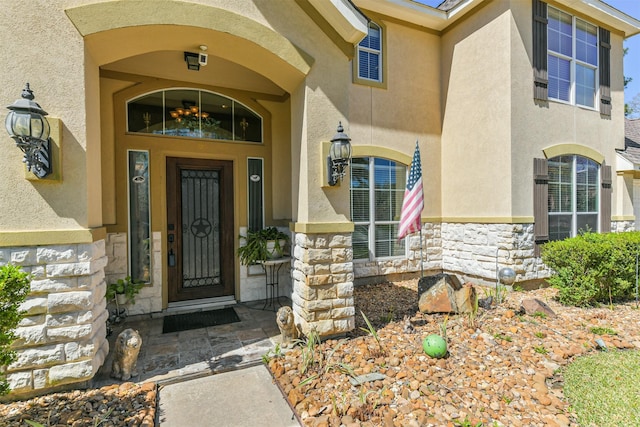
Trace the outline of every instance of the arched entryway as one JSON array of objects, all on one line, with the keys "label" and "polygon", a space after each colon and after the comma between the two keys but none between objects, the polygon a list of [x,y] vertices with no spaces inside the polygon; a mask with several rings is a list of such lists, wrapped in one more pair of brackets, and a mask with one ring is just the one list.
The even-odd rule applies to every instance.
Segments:
[{"label": "arched entryway", "polygon": [[[149,233],[141,240],[148,243],[150,289],[145,289],[137,306],[141,312],[159,311],[177,300],[229,297],[241,300],[255,299],[257,294],[249,286],[241,286],[238,261],[235,256],[240,228],[248,224],[251,203],[247,199],[250,170],[261,169],[264,217],[267,224],[291,218],[291,184],[287,176],[271,172],[290,169],[291,149],[290,108],[289,93],[302,83],[314,60],[286,38],[269,27],[269,23],[243,16],[233,11],[196,4],[169,1],[160,3],[152,16],[143,11],[149,4],[133,1],[115,2],[88,5],[68,10],[67,14],[84,38],[88,61],[94,64],[96,73],[87,72],[88,89],[101,101],[87,113],[99,119],[101,131],[94,148],[101,168],[102,218],[113,241],[107,241],[111,259],[106,269],[107,277],[133,273],[135,260],[133,245],[130,162],[132,153],[142,153],[148,160]],[[212,134],[206,139],[166,132],[136,132],[128,128],[127,101],[162,90],[187,91],[220,95],[256,113],[263,120],[260,138],[247,135],[238,138],[242,125],[235,124],[237,134],[230,138]],[[225,176],[224,187],[217,188],[225,197],[219,204],[225,208],[217,213],[224,216],[224,233],[213,270],[217,272],[204,281],[225,281],[223,291],[201,292],[184,288],[184,232],[193,227],[175,222],[182,213],[182,183],[176,184],[176,176],[185,170],[198,168],[206,174],[213,173],[212,183]],[[208,63],[197,71],[188,70],[184,58],[184,52],[199,50],[200,45],[207,45]],[[157,113],[148,110],[144,120],[157,124]],[[285,214],[274,214],[274,206],[285,206]],[[245,120],[245,131],[255,129],[255,125]],[[200,281],[199,270],[192,274]]]}]

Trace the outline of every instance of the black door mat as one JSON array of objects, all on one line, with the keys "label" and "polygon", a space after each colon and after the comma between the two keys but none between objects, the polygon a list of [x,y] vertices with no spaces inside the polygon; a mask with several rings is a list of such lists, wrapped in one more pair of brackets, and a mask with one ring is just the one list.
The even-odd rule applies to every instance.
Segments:
[{"label": "black door mat", "polygon": [[175,332],[221,325],[240,321],[239,317],[232,307],[226,307],[228,308],[205,311],[165,316],[163,322],[163,333]]}]

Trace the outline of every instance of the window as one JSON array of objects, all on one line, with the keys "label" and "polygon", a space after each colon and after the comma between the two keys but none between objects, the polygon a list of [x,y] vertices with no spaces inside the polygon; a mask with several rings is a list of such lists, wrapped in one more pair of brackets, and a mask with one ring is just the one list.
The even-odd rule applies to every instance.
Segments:
[{"label": "window", "polygon": [[351,173],[351,218],[354,223],[353,244],[354,259],[371,259],[406,255],[404,239],[398,242],[397,234],[403,197],[406,186],[407,167],[390,160],[371,157],[362,158],[353,158],[350,169]]},{"label": "window", "polygon": [[230,98],[215,93],[191,89],[173,89],[159,91],[144,95],[127,102],[127,128],[128,132],[223,140],[262,142],[262,118],[244,105]]},{"label": "window", "polygon": [[610,65],[610,32],[552,7],[548,7],[543,0],[532,0],[533,14],[533,51],[532,59],[534,83],[534,99],[542,101],[555,100],[596,109],[604,116],[611,116]]},{"label": "window", "polygon": [[130,150],[128,154],[129,202],[129,274],[132,279],[150,282],[151,266],[150,215],[149,188],[149,153],[145,151],[136,151]]},{"label": "window", "polygon": [[358,71],[359,78],[376,82],[382,82],[382,34],[381,27],[370,21],[368,28],[368,35],[357,45]]},{"label": "window", "polygon": [[263,182],[264,172],[263,158],[248,158],[247,163],[248,181],[247,179],[248,215],[248,230],[253,231],[264,229],[264,186]]},{"label": "window", "polygon": [[548,192],[549,240],[561,240],[573,236],[582,231],[599,231],[598,213],[600,180],[599,175],[599,165],[592,160],[576,155],[566,155],[553,158],[548,160]]},{"label": "window", "polygon": [[552,7],[548,7],[548,22],[547,29],[548,51],[548,94],[549,98],[563,101],[574,104],[595,108],[596,104],[596,97],[598,61],[598,34],[597,27],[584,21]]}]

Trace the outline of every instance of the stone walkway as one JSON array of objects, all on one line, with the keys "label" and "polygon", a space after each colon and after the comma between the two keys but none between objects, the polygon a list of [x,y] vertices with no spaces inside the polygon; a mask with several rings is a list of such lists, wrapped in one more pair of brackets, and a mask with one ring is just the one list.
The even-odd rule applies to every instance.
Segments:
[{"label": "stone walkway", "polygon": [[[275,346],[281,337],[272,311],[262,311],[263,301],[234,304],[233,306],[241,322],[192,330],[162,334],[163,318],[160,314],[127,317],[123,323],[113,326],[113,333],[109,336],[110,354],[94,379],[92,386],[97,387],[120,382],[110,377],[114,343],[118,333],[127,328],[137,329],[142,338],[143,343],[138,359],[138,375],[129,380],[135,382],[150,381],[164,383],[180,381],[262,363],[262,356]],[[281,298],[282,305],[291,303]]]}]

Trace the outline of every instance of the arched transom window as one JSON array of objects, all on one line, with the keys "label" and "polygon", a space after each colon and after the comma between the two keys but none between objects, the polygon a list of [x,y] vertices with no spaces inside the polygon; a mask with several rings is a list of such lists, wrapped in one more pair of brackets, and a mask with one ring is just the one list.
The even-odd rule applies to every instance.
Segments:
[{"label": "arched transom window", "polygon": [[143,95],[127,102],[127,132],[137,133],[223,140],[257,142],[263,142],[262,118],[246,106],[235,100],[216,93],[206,91],[190,89],[167,89]]}]

